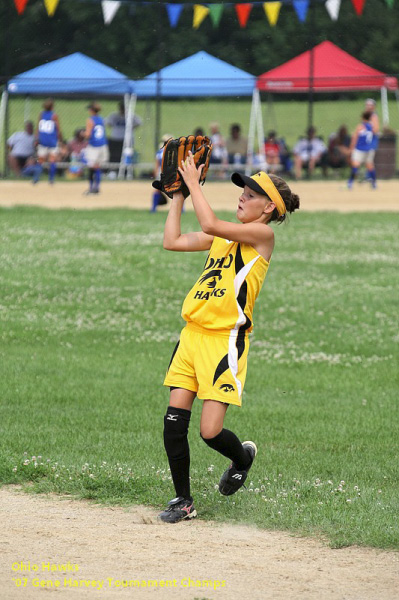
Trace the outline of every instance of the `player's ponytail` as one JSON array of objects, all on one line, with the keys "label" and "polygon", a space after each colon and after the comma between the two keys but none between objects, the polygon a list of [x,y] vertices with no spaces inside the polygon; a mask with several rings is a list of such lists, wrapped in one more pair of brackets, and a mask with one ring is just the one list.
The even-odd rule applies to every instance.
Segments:
[{"label": "player's ponytail", "polygon": [[[299,209],[300,205],[300,199],[298,195],[293,193],[287,183],[281,178],[275,175],[271,174],[269,176],[275,186],[283,199],[287,210],[287,213],[291,213]],[[272,214],[271,221],[276,221],[277,223],[281,223],[285,221],[287,214],[279,215],[277,209],[275,209]]]}]

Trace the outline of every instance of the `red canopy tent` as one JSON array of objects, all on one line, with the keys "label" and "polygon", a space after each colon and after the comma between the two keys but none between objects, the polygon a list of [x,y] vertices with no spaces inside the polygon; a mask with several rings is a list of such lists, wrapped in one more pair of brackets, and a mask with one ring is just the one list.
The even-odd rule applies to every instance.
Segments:
[{"label": "red canopy tent", "polygon": [[[331,42],[325,41],[283,64],[266,72],[257,78],[257,88],[261,91],[266,91],[276,93],[294,93],[307,92],[311,89],[315,92],[366,91],[372,91],[386,88],[393,91],[398,89],[398,80],[394,77],[389,77],[382,72],[368,66],[341,49]],[[313,75],[311,65],[311,56],[313,52]]]},{"label": "red canopy tent", "polygon": [[341,49],[330,41],[325,41],[283,64],[266,72],[258,77],[253,96],[249,130],[248,165],[247,172],[251,169],[255,136],[257,131],[259,151],[265,161],[263,146],[264,137],[262,115],[260,105],[260,92],[265,91],[271,93],[309,93],[309,124],[312,123],[313,92],[372,91],[381,90],[383,124],[387,125],[389,121],[387,90],[394,91],[399,105],[398,80],[365,64]]}]

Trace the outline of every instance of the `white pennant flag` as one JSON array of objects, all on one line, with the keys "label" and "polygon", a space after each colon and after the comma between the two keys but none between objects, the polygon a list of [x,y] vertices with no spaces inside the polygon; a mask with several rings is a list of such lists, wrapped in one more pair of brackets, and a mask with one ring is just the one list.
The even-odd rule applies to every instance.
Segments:
[{"label": "white pennant flag", "polygon": [[103,1],[102,2],[102,6],[104,22],[107,25],[111,23],[115,15],[119,8],[121,3],[120,1],[112,0],[105,0]]},{"label": "white pennant flag", "polygon": [[341,0],[327,0],[325,5],[328,12],[332,20],[337,20],[339,15]]}]

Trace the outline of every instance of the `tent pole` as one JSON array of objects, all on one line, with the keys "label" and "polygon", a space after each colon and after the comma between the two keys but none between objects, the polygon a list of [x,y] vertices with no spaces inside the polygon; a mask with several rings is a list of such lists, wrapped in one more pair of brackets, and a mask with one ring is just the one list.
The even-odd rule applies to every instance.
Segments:
[{"label": "tent pole", "polygon": [[5,89],[1,97],[0,110],[0,148],[2,143],[4,135],[4,145],[3,149],[4,153],[3,168],[3,176],[6,177],[8,169],[7,168],[7,140],[6,123],[8,111],[8,93]]},{"label": "tent pole", "polygon": [[156,153],[159,147],[161,124],[161,81],[162,77],[161,72],[163,62],[164,48],[164,36],[162,24],[162,17],[164,8],[163,4],[163,0],[160,0],[159,4],[158,23],[158,65],[156,85],[156,106],[155,129],[154,151]]},{"label": "tent pole", "polygon": [[129,136],[129,148],[130,152],[129,154],[130,160],[127,165],[127,179],[132,181],[133,177],[133,165],[134,143],[134,133],[133,135],[134,127],[134,117],[136,108],[137,94],[131,94],[129,104],[130,119]]},{"label": "tent pole", "polygon": [[382,86],[381,91],[382,116],[383,126],[388,126],[389,124],[389,114],[388,99],[387,88]]},{"label": "tent pole", "polygon": [[309,11],[310,9],[310,29],[309,40],[310,44],[309,67],[309,93],[308,116],[308,128],[313,126],[313,114],[314,92],[314,56],[315,34],[315,1],[313,0],[310,4]]},{"label": "tent pole", "polygon": [[264,134],[264,129],[262,113],[260,97],[260,93],[259,90],[256,90],[257,96],[257,103],[258,107],[257,116],[257,122],[258,144],[258,151],[261,158],[261,169],[267,170],[267,166],[266,158],[264,140],[265,135]]},{"label": "tent pole", "polygon": [[129,111],[130,107],[129,102],[129,94],[124,94],[124,106],[125,124],[124,137],[123,141],[121,154],[120,158],[118,174],[118,179],[123,179],[125,174],[125,152],[128,145],[129,127],[128,128],[129,122]]},{"label": "tent pole", "polygon": [[125,122],[125,129],[122,153],[120,160],[118,179],[123,179],[125,172],[127,179],[132,179],[133,175],[132,158],[133,160],[133,143],[132,145],[133,137],[133,122],[136,100],[136,94],[125,94],[124,97],[126,121]]},{"label": "tent pole", "polygon": [[250,118],[248,138],[247,155],[245,174],[250,175],[252,170],[255,132],[256,113],[257,107],[257,98],[256,91],[259,95],[259,91],[255,88],[253,92],[252,98]]}]

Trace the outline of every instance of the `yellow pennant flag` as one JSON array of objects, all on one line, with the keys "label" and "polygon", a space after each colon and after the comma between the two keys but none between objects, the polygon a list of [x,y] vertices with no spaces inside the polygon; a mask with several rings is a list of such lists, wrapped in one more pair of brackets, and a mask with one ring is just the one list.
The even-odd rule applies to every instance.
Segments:
[{"label": "yellow pennant flag", "polygon": [[54,14],[58,5],[59,1],[60,0],[44,0],[44,2],[48,15],[48,16],[52,17]]},{"label": "yellow pennant flag", "polygon": [[194,29],[198,29],[203,21],[207,16],[210,12],[208,7],[201,5],[194,5],[193,23],[193,27]]},{"label": "yellow pennant flag", "polygon": [[281,6],[281,2],[275,1],[277,2],[266,2],[263,4],[266,15],[271,26],[275,26],[277,22],[278,19]]}]

